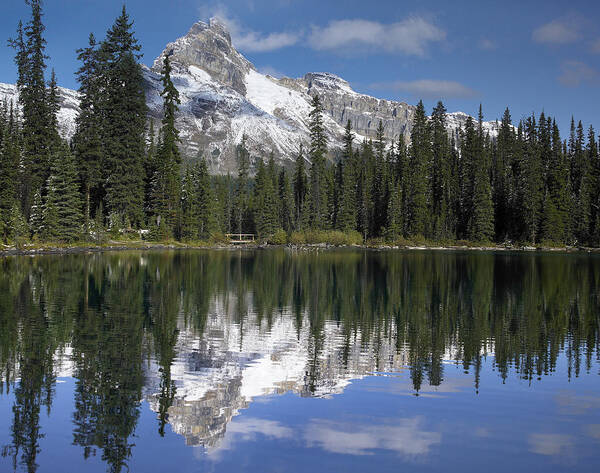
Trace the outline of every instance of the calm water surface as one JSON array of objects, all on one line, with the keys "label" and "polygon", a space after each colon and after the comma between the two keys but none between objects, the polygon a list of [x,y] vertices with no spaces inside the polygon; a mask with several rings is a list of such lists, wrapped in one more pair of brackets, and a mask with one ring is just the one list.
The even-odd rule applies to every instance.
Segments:
[{"label": "calm water surface", "polygon": [[365,472],[428,471],[600,472],[600,257],[592,255],[431,252],[376,252],[354,251],[301,252],[271,251],[148,252],[0,258],[0,471],[263,472]]}]

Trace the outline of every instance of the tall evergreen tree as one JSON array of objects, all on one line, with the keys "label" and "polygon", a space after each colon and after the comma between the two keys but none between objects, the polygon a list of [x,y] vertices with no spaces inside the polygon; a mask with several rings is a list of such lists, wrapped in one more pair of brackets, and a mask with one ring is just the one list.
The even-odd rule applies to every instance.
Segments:
[{"label": "tall evergreen tree", "polygon": [[97,208],[102,198],[101,181],[101,170],[103,162],[103,156],[101,128],[102,124],[101,113],[101,81],[96,40],[93,34],[90,34],[87,47],[77,50],[79,60],[82,64],[77,72],[77,79],[80,85],[79,89],[80,101],[80,111],[76,119],[76,130],[73,140],[73,146],[80,177],[82,190],[84,197],[84,221],[87,233],[89,229],[89,223],[91,215],[91,210]]},{"label": "tall evergreen tree", "polygon": [[104,113],[103,137],[106,155],[105,160],[104,173],[107,208],[114,226],[127,224],[140,225],[143,219],[143,160],[145,149],[144,142],[146,118],[146,107],[141,68],[137,61],[140,47],[131,29],[133,24],[130,20],[124,6],[122,12],[108,32],[100,52],[104,85],[103,91],[104,97],[103,105]]},{"label": "tall evergreen tree", "polygon": [[305,201],[307,196],[308,188],[307,177],[305,167],[305,158],[303,152],[303,148],[301,143],[298,155],[296,159],[293,180],[294,202],[294,222],[295,228],[300,230],[305,229],[301,226],[306,216],[303,213],[305,209]]},{"label": "tall evergreen tree", "polygon": [[49,102],[49,95],[44,77],[47,57],[45,53],[46,43],[44,36],[45,27],[42,21],[43,14],[40,0],[25,0],[31,9],[31,18],[24,28],[19,24],[16,38],[9,41],[11,45],[16,51],[15,61],[18,71],[17,85],[19,90],[19,100],[22,110],[22,122],[24,142],[22,171],[21,200],[21,205],[26,218],[28,218],[33,196],[37,191],[42,189],[48,177],[50,170],[52,147],[57,132],[52,114],[53,110]]},{"label": "tall evergreen tree", "polygon": [[313,228],[321,229],[326,227],[329,222],[328,212],[329,208],[328,203],[327,181],[326,170],[327,140],[323,123],[323,107],[318,95],[314,95],[312,102],[312,108],[309,116],[310,120],[309,128],[311,141],[310,146],[310,157],[311,161],[310,178],[310,221]]},{"label": "tall evergreen tree", "polygon": [[163,89],[161,93],[163,100],[163,115],[161,132],[162,140],[155,162],[155,171],[152,184],[152,195],[153,213],[165,219],[165,224],[172,235],[178,235],[178,229],[180,202],[180,170],[181,158],[178,147],[179,139],[179,134],[175,124],[175,115],[178,110],[177,106],[180,102],[179,95],[171,80],[171,73],[172,69],[169,60],[169,56],[165,56],[163,64],[163,73],[162,77]]},{"label": "tall evergreen tree", "polygon": [[248,216],[250,200],[249,189],[249,163],[250,157],[246,145],[246,136],[244,135],[240,144],[237,148],[238,168],[238,175],[233,207],[233,230],[238,233],[243,233],[248,223]]},{"label": "tall evergreen tree", "polygon": [[348,120],[345,131],[343,153],[340,162],[341,169],[339,187],[340,191],[339,196],[339,209],[336,220],[337,228],[342,231],[346,232],[355,230],[357,225],[356,212],[356,183],[355,166],[353,143],[354,137],[352,131],[350,120]]},{"label": "tall evergreen tree", "polygon": [[81,202],[77,179],[77,174],[75,161],[67,145],[63,144],[56,153],[53,159],[53,164],[47,186],[48,192],[46,198],[44,210],[44,225],[43,235],[46,239],[72,242],[81,236],[81,225],[82,221]]},{"label": "tall evergreen tree", "polygon": [[412,236],[420,235],[424,235],[430,224],[428,212],[427,197],[427,181],[429,173],[428,166],[430,162],[431,148],[430,129],[423,102],[419,101],[413,122],[413,127],[411,132],[410,161],[409,167],[411,173],[409,181],[409,197],[408,234]]},{"label": "tall evergreen tree", "polygon": [[437,239],[444,238],[450,238],[455,236],[455,230],[451,227],[454,220],[453,209],[451,205],[450,184],[451,173],[450,164],[450,151],[448,135],[446,128],[446,109],[440,100],[433,111],[431,127],[432,139],[432,157],[430,210],[432,222],[432,236]]}]

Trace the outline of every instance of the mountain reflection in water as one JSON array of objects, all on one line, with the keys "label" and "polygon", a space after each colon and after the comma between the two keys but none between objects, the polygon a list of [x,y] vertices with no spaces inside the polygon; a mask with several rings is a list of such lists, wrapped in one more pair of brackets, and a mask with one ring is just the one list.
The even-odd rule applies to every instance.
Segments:
[{"label": "mountain reflection in water", "polygon": [[[310,412],[301,433],[278,420],[244,416],[244,410],[275,395],[325,399],[344,393],[355,380],[363,379],[369,396],[381,393],[427,398],[465,390],[478,393],[515,379],[532,391],[547,378],[566,383],[579,376],[590,376],[598,389],[600,258],[592,255],[431,252],[380,252],[358,251],[293,252],[289,250],[156,252],[6,258],[0,260],[0,402],[11,403],[0,423],[4,438],[0,467],[35,471],[43,465],[44,417],[50,417],[57,401],[71,421],[71,442],[84,458],[99,457],[109,471],[127,470],[140,436],[150,435],[138,425],[146,403],[155,414],[154,435],[170,436],[168,426],[190,446],[202,446],[207,458],[234,449],[231,439],[260,436],[290,442],[300,436],[307,447],[335,454],[361,456],[384,450],[413,459],[441,445],[443,436],[422,415],[406,413],[378,423],[367,412],[378,406],[365,407],[365,416],[354,419],[313,417]],[[584,427],[589,438],[600,439],[599,398],[563,390],[554,393],[559,409],[582,409],[599,420]],[[573,446],[572,436],[564,433],[534,432],[527,437],[527,449],[538,456],[564,452]],[[70,398],[57,394],[63,380],[73,380]],[[475,434],[484,439],[489,433],[483,428]]]}]

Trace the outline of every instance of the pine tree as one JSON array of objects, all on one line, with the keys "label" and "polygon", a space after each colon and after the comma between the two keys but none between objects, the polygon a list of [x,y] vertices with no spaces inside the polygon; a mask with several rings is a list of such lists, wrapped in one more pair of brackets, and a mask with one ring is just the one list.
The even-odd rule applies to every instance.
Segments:
[{"label": "pine tree", "polygon": [[454,219],[453,214],[453,209],[450,202],[450,151],[446,126],[446,109],[440,100],[432,112],[432,161],[431,184],[431,196],[430,201],[432,224],[432,235],[435,239],[455,237],[455,233],[451,223]]},{"label": "pine tree", "polygon": [[196,197],[196,191],[191,169],[187,166],[182,180],[181,203],[181,241],[191,241],[195,239],[198,233],[198,226],[199,228],[197,206],[195,201]]},{"label": "pine tree", "polygon": [[143,219],[143,160],[145,149],[144,142],[146,118],[146,106],[141,67],[137,62],[140,47],[131,30],[132,24],[124,6],[122,12],[108,32],[107,36],[100,49],[104,98],[102,106],[105,114],[103,122],[103,137],[106,156],[105,157],[104,173],[107,208],[113,223],[140,225]]},{"label": "pine tree", "polygon": [[403,206],[403,195],[400,182],[397,182],[394,186],[388,206],[388,225],[386,228],[386,237],[389,241],[393,242],[399,239],[403,234],[404,223]]},{"label": "pine tree", "polygon": [[579,244],[586,244],[590,236],[591,204],[590,200],[592,179],[590,165],[588,158],[584,149],[584,133],[581,121],[579,121],[576,132],[574,145],[571,152],[572,158],[572,164],[571,162],[574,208],[572,226],[575,238]]},{"label": "pine tree", "polygon": [[24,141],[23,158],[23,167],[21,191],[21,205],[27,219],[34,195],[39,189],[44,193],[43,186],[49,174],[53,140],[57,134],[55,126],[56,121],[52,116],[53,111],[51,106],[44,76],[47,57],[45,53],[46,42],[43,35],[45,30],[42,20],[43,13],[40,0],[28,0],[28,4],[31,8],[31,18],[24,28],[19,24],[16,38],[9,41],[16,52],[15,62],[18,70],[17,85],[19,89],[19,99],[22,109],[22,124]]},{"label": "pine tree", "polygon": [[348,119],[344,137],[344,145],[342,157],[340,161],[341,171],[341,177],[339,185],[340,189],[339,205],[339,209],[336,221],[338,229],[344,232],[354,231],[357,225],[356,216],[356,181],[353,142],[354,137],[352,131],[350,122]]},{"label": "pine tree", "polygon": [[472,241],[490,241],[494,235],[494,217],[489,167],[490,163],[489,157],[490,143],[489,135],[484,136],[483,131],[483,117],[480,105],[478,121],[475,156],[474,155],[473,192],[471,218],[469,222],[469,236]]},{"label": "pine tree", "polygon": [[523,162],[526,163],[523,175],[523,207],[524,239],[534,244],[538,242],[539,238],[539,227],[541,218],[543,199],[543,172],[538,140],[535,116],[526,119],[524,133],[524,155]]},{"label": "pine tree", "polygon": [[81,200],[77,180],[77,174],[75,161],[67,145],[63,143],[53,158],[53,164],[47,186],[48,192],[46,197],[44,217],[44,237],[48,239],[69,242],[76,240],[81,236],[81,225],[82,221],[81,206]]},{"label": "pine tree", "polygon": [[431,150],[430,129],[422,100],[420,101],[415,112],[415,116],[411,133],[410,160],[409,167],[411,171],[409,182],[409,196],[408,203],[409,207],[408,222],[408,234],[411,236],[424,235],[430,224],[428,215],[427,194],[427,181],[429,173],[428,165],[430,161]]},{"label": "pine tree", "polygon": [[248,214],[250,201],[249,194],[249,153],[246,147],[246,136],[244,135],[240,144],[237,148],[238,168],[238,175],[233,207],[233,230],[238,233],[243,233],[248,222]]},{"label": "pine tree", "polygon": [[589,163],[591,171],[590,188],[591,188],[590,201],[591,212],[590,219],[590,232],[591,244],[598,246],[600,243],[600,155],[593,127],[590,125],[588,133],[588,146],[587,150]]},{"label": "pine tree", "polygon": [[18,202],[17,186],[18,180],[18,170],[20,159],[19,130],[14,128],[13,122],[14,120],[12,106],[10,113],[5,102],[2,112],[2,117],[0,121],[1,138],[0,145],[0,240],[7,244],[10,237],[11,231],[10,220],[13,206]]},{"label": "pine tree", "polygon": [[323,108],[318,95],[314,95],[312,102],[312,108],[309,116],[310,120],[309,126],[311,139],[310,148],[311,169],[310,170],[310,188],[309,192],[310,196],[310,220],[312,228],[321,229],[326,228],[329,222],[328,211],[329,210],[328,201],[326,167],[327,145],[327,140],[322,116],[323,112]]},{"label": "pine tree", "polygon": [[507,107],[502,118],[497,137],[497,144],[493,158],[493,195],[495,218],[495,233],[497,241],[502,241],[508,238],[511,233],[512,222],[511,221],[512,217],[511,198],[514,194],[514,190],[511,186],[512,180],[512,173],[514,158],[514,141],[515,139],[510,112]]},{"label": "pine tree", "polygon": [[294,224],[294,198],[292,188],[286,171],[282,168],[280,171],[278,178],[278,192],[279,212],[279,226],[288,233],[292,231]]},{"label": "pine tree", "polygon": [[552,142],[548,164],[546,184],[546,191],[544,199],[542,222],[542,238],[551,242],[564,244],[568,242],[568,221],[569,217],[568,213],[569,191],[569,173],[566,159],[562,150],[562,143],[556,122],[551,122],[552,132]]},{"label": "pine tree", "polygon": [[34,236],[39,237],[44,236],[44,204],[40,190],[35,195],[33,200],[33,204],[30,213],[29,223],[29,227]]},{"label": "pine tree", "polygon": [[212,235],[218,231],[218,223],[215,200],[215,196],[213,191],[206,161],[203,156],[194,170],[195,192],[195,204],[197,209],[198,221],[198,230],[197,234],[200,239],[209,239]]},{"label": "pine tree", "polygon": [[300,145],[299,153],[296,159],[293,180],[294,202],[294,224],[296,229],[300,230],[304,229],[302,222],[304,221],[304,217],[305,202],[307,194],[307,178],[305,168],[305,158],[303,154],[303,147]]},{"label": "pine tree", "polygon": [[383,122],[380,119],[376,133],[376,139],[374,145],[375,153],[375,157],[373,174],[372,189],[371,193],[373,201],[373,213],[371,233],[374,237],[380,235],[381,231],[385,226],[387,222],[387,217],[388,203],[387,199],[389,194],[387,187],[388,183],[387,176],[387,166],[385,154],[385,150],[386,146],[385,142]]},{"label": "pine tree", "polygon": [[77,49],[79,62],[83,63],[77,72],[77,79],[80,85],[79,89],[80,99],[80,111],[76,119],[76,130],[73,140],[73,147],[79,173],[84,200],[84,220],[86,236],[89,231],[89,223],[91,215],[91,209],[95,209],[101,202],[102,195],[101,184],[101,169],[103,162],[103,154],[101,134],[102,119],[101,114],[101,85],[98,58],[97,44],[94,35],[90,34],[87,48]]},{"label": "pine tree", "polygon": [[157,151],[157,156],[155,162],[155,170],[152,185],[152,207],[154,215],[161,215],[170,235],[178,235],[178,229],[180,202],[180,170],[181,158],[178,147],[179,134],[175,124],[175,115],[177,111],[177,106],[180,102],[179,95],[171,80],[171,67],[168,56],[164,56],[163,73],[162,79],[163,87],[161,94],[163,98],[163,115],[161,132],[162,140],[161,146]]}]

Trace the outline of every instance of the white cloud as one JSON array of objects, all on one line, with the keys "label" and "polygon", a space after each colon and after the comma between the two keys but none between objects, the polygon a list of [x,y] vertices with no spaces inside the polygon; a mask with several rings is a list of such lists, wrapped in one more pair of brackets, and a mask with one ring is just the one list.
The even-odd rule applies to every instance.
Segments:
[{"label": "white cloud", "polygon": [[305,439],[308,445],[319,447],[329,452],[354,455],[371,455],[375,449],[381,449],[393,451],[402,456],[411,457],[428,454],[432,446],[441,443],[441,433],[425,431],[420,428],[421,421],[419,417],[394,420],[394,425],[358,425],[347,423],[338,423],[321,420],[313,420],[308,426],[305,432]]},{"label": "white cloud", "polygon": [[530,447],[530,451],[542,455],[551,456],[562,455],[568,452],[574,445],[573,439],[570,436],[561,434],[547,434],[533,433],[535,434],[530,434],[528,439]]},{"label": "white cloud", "polygon": [[269,65],[259,66],[259,72],[260,72],[265,75],[268,75],[275,78],[281,78],[285,76],[285,74],[281,71]]},{"label": "white cloud", "polygon": [[600,54],[600,38],[599,38],[594,41],[593,41],[591,45],[591,49],[593,53]]},{"label": "white cloud", "polygon": [[371,85],[375,88],[382,89],[390,89],[408,93],[416,97],[436,99],[443,98],[466,98],[473,97],[477,95],[476,91],[456,81],[440,80],[423,79],[412,81],[396,81],[384,83],[378,83]]},{"label": "white cloud", "polygon": [[254,440],[260,435],[270,438],[280,439],[293,437],[293,430],[276,421],[251,417],[247,418],[240,417],[229,423],[227,427],[227,435],[217,447],[210,449],[207,453],[209,458],[215,461],[221,459],[224,452],[233,449],[237,441],[250,441]]},{"label": "white cloud", "polygon": [[302,36],[301,32],[280,32],[264,33],[253,30],[243,26],[236,18],[229,14],[228,8],[221,4],[214,4],[207,7],[200,8],[200,12],[203,17],[213,17],[217,19],[226,26],[232,38],[232,43],[237,49],[248,52],[267,52],[291,46],[299,42]]},{"label": "white cloud", "polygon": [[341,52],[347,52],[352,48],[356,48],[418,56],[425,55],[430,43],[442,41],[446,36],[445,32],[431,23],[420,17],[412,17],[396,23],[388,24],[359,19],[337,20],[332,21],[325,27],[314,26],[308,38],[308,45],[316,50],[327,50]]},{"label": "white cloud", "polygon": [[567,17],[556,19],[535,29],[532,34],[532,39],[536,42],[550,44],[566,44],[576,42],[582,38],[581,32],[582,22],[578,16],[572,15]]},{"label": "white cloud", "polygon": [[576,87],[585,84],[592,84],[590,85],[600,84],[600,72],[597,70],[580,61],[569,60],[563,63],[561,67],[562,73],[558,79],[561,84],[570,87]]}]

